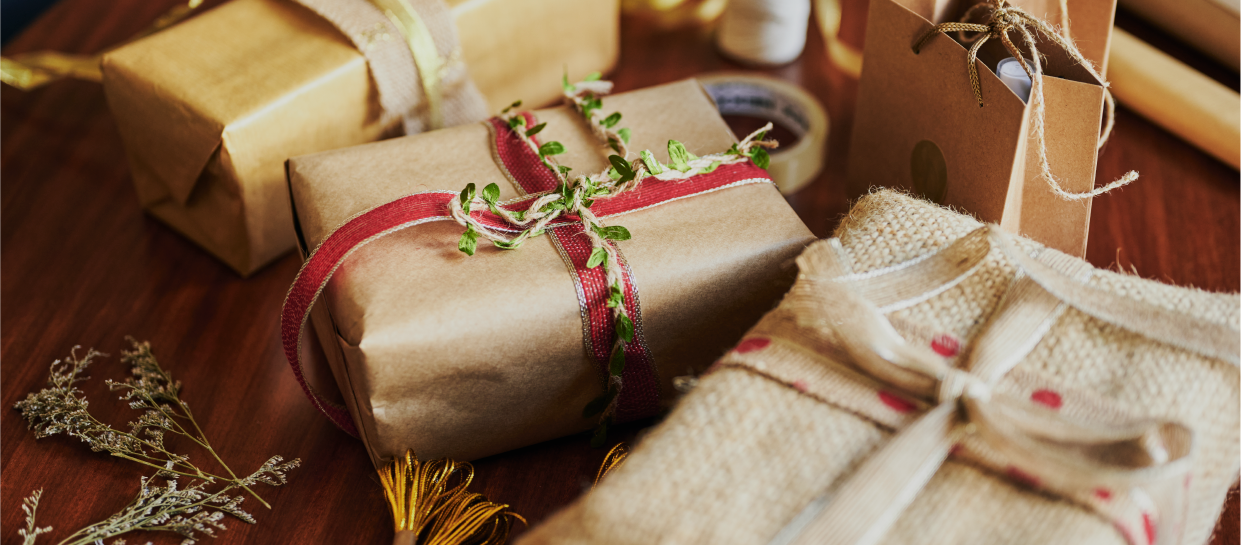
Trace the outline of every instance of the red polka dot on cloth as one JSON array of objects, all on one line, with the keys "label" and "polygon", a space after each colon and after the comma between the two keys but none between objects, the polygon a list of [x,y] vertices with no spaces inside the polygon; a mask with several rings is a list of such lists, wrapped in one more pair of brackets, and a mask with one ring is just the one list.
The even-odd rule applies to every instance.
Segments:
[{"label": "red polka dot on cloth", "polygon": [[765,348],[770,345],[770,339],[762,337],[753,337],[745,339],[736,346],[735,351],[742,354],[757,351]]},{"label": "red polka dot on cloth", "polygon": [[799,391],[805,393],[808,389],[808,384],[803,380],[797,380],[792,383],[793,387]]},{"label": "red polka dot on cloth", "polygon": [[931,346],[934,351],[944,357],[953,357],[959,352],[960,344],[959,340],[955,337],[949,334],[939,334],[932,341]]},{"label": "red polka dot on cloth", "polygon": [[917,408],[915,404],[892,393],[885,391],[879,391],[878,395],[881,401],[886,405],[894,410],[903,413],[908,413],[913,411]]},{"label": "red polka dot on cloth", "polygon": [[1155,543],[1156,535],[1156,528],[1153,520],[1149,513],[1142,513],[1143,524],[1147,540],[1147,542],[1152,544]]},{"label": "red polka dot on cloth", "polygon": [[1103,488],[1095,489],[1093,493],[1095,497],[1101,500],[1106,501],[1110,500],[1111,496],[1111,492],[1108,490]]},{"label": "red polka dot on cloth", "polygon": [[1063,403],[1062,397],[1054,391],[1046,389],[1041,389],[1032,393],[1030,398],[1033,402],[1038,403],[1053,409],[1059,409]]}]

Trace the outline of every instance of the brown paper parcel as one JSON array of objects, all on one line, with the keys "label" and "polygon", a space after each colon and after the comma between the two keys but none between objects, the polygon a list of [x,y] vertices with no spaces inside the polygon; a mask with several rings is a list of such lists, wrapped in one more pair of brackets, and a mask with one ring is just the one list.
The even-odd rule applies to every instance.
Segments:
[{"label": "brown paper parcel", "polygon": [[[967,70],[967,47],[956,41],[957,33],[933,36],[916,54],[912,47],[936,23],[959,21],[972,2],[917,0],[871,0],[849,167],[849,179],[857,189],[873,185],[906,188],[941,204],[957,207],[978,217],[1072,255],[1085,255],[1091,199],[1069,201],[1054,194],[1041,174],[1033,130],[1033,108],[1002,83],[994,72],[997,62],[1012,55],[995,38],[982,47],[977,64],[984,106],[978,106]],[[1080,193],[1093,189],[1104,94],[1100,82],[1052,43],[1040,39],[1038,49],[1044,56],[1047,158],[1052,173],[1067,192]],[[1116,0],[1077,0],[1068,2],[1071,36],[1084,56],[1100,67],[1106,61]],[[1059,1],[1016,0],[1009,2],[1054,25],[1062,23]],[[1019,50],[1026,51],[1017,31],[1010,33]]]},{"label": "brown paper parcel", "polygon": [[[983,225],[970,217],[885,189],[857,202],[832,239],[815,243],[798,260],[800,277],[785,299],[752,330],[595,489],[521,538],[520,544],[779,544],[824,543],[925,545],[1206,543],[1238,470],[1241,436],[1237,343],[1241,306],[1238,296],[1178,287],[1104,270],[1026,239],[1007,240],[1008,248],[994,244],[996,231],[976,237]],[[1091,423],[1109,431],[1082,446],[1080,436],[1063,435],[1035,445],[1074,463],[1103,460],[1106,470],[1079,475],[1034,471],[1054,456],[1032,458],[991,435],[995,428],[975,418],[981,398],[967,399],[951,385],[974,389],[966,374],[990,384],[991,402],[1036,420],[999,429],[1015,436],[1053,421]],[[925,375],[908,373],[879,377],[866,370],[848,323],[866,322],[865,311],[839,321],[841,286],[871,302],[902,341],[883,357],[896,361],[913,351],[940,356],[951,368],[928,387]],[[1179,317],[1147,335],[1116,324],[1140,313],[1104,320],[1078,308],[1098,311],[1082,297],[1061,300],[1027,270],[1029,260],[1052,265],[1080,293]],[[964,418],[942,444],[900,444],[937,413]],[[1229,348],[1213,356],[1187,348],[1195,330],[1219,332]],[[1135,444],[1121,442],[1128,424],[1164,422]],[[901,501],[909,501],[890,511],[889,528],[875,531],[866,518]],[[1182,501],[1179,509],[1167,509],[1152,492],[1161,484]],[[824,526],[808,525],[824,509],[849,516]],[[1037,326],[1015,337],[995,334],[1022,323]],[[1163,481],[1125,479],[1175,468]],[[920,466],[923,456],[948,456],[943,465]],[[968,260],[949,252],[964,241]],[[995,377],[999,360],[1015,367]],[[898,303],[911,289],[924,295]],[[936,403],[959,394],[963,403]],[[884,460],[899,462],[874,473]],[[907,487],[911,477],[925,486]]]},{"label": "brown paper parcel", "polygon": [[[234,0],[188,21],[107,54],[103,61],[104,88],[125,146],[142,207],[244,275],[249,275],[295,246],[282,164],[289,157],[364,143],[401,133],[399,124],[386,119],[365,58],[341,32],[309,10],[288,0]],[[494,111],[520,97],[538,105],[558,98],[560,75],[567,65],[572,77],[610,69],[617,57],[618,9],[617,0],[448,0],[468,72]],[[401,40],[377,30],[374,40]],[[555,33],[532,30],[554,26]]]},{"label": "brown paper parcel", "polygon": [[[583,323],[570,271],[547,236],[529,241],[517,251],[500,251],[486,244],[473,258],[456,250],[462,227],[448,221],[423,224],[382,238],[361,248],[338,269],[312,312],[312,321],[349,410],[375,461],[414,449],[421,458],[473,459],[591,428],[595,421],[582,417],[583,406],[602,392],[602,375],[583,346]],[[814,238],[771,184],[752,184],[709,193],[626,214],[618,219],[633,235],[621,245],[640,293],[643,327],[662,385],[661,399],[672,399],[671,378],[705,368],[765,312],[792,282],[792,258]],[[459,191],[469,181],[480,187],[498,183],[503,201],[520,193],[493,157],[493,139],[488,124],[475,124],[289,160],[289,182],[306,248],[314,248],[333,230],[358,213],[409,194],[431,190]],[[632,131],[631,150],[649,149],[665,162],[667,140],[676,139],[698,155],[727,150],[736,140],[699,84],[693,80],[607,97],[604,112],[619,111]],[[567,152],[557,158],[576,172],[597,172],[607,167],[606,154],[576,112],[560,107],[536,112],[547,125],[539,137],[562,142]]]}]

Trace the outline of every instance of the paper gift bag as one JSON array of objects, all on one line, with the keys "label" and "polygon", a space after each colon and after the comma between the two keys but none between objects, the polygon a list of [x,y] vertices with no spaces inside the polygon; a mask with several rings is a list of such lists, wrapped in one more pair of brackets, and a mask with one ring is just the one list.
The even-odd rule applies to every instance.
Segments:
[{"label": "paper gift bag", "polygon": [[[611,68],[617,56],[618,8],[617,0],[400,0],[234,0],[195,18],[106,54],[102,66],[104,87],[128,156],[134,181],[143,208],[246,276],[295,247],[283,166],[289,157],[374,141],[384,137],[477,120],[520,97],[539,105],[558,98],[560,74],[567,66],[573,76]],[[400,6],[409,1],[420,8],[422,26],[431,30],[430,63],[417,64],[405,37],[406,30],[387,19],[379,6]],[[427,82],[434,80],[439,102],[431,100]]]},{"label": "paper gift bag", "polygon": [[521,538],[520,544],[772,544],[787,545],[1202,544],[1209,538],[1231,484],[1236,480],[1241,443],[1241,391],[1238,381],[1240,299],[1237,294],[1208,293],[1108,271],[941,207],[886,189],[860,199],[831,239],[817,242],[798,258],[799,278],[784,300],[755,326],[592,491]]},{"label": "paper gift bag", "polygon": [[[1038,134],[1038,115],[1033,95],[1028,105],[995,76],[997,62],[1012,54],[995,35],[978,52],[976,85],[967,70],[970,42],[958,43],[961,32],[939,33],[918,44],[936,24],[963,20],[987,22],[988,9],[968,10],[979,3],[923,0],[871,0],[865,44],[865,63],[860,83],[849,165],[849,179],[858,188],[874,185],[905,188],[938,203],[952,206],[1075,256],[1085,254],[1098,145],[1104,108],[1104,87],[1096,74],[1031,25],[1042,60],[1045,106],[1043,137]],[[1085,59],[1100,66],[1107,58],[1115,0],[1069,0],[1066,18],[1056,1],[1016,0],[1006,3],[1053,25],[1068,23],[1072,39]],[[1028,60],[1032,57],[1019,28],[1009,28],[1008,36]],[[1045,178],[1039,154],[1044,142],[1047,164],[1055,182]],[[1069,198],[1052,190],[1052,183],[1081,198]],[[978,33],[966,33],[965,39],[978,38]]]},{"label": "paper gift bag", "polygon": [[[449,205],[469,182],[481,190],[494,182],[500,202],[523,203],[558,190],[548,171],[503,121],[496,120],[291,159],[288,164],[289,185],[308,260],[287,298],[282,322],[286,353],[301,379],[300,329],[310,306],[313,325],[343,396],[345,408],[316,393],[334,384],[306,384],[313,401],[342,427],[356,430],[376,462],[414,450],[420,458],[470,460],[591,428],[599,421],[583,409],[611,385],[609,353],[614,345],[606,282],[586,257],[593,252],[585,233],[553,228],[515,250],[500,250],[481,238],[473,256],[458,251],[463,229],[453,218]],[[707,367],[790,286],[792,259],[813,237],[760,168],[748,162],[725,165],[677,183],[648,179],[626,196],[594,200],[592,214],[628,229],[633,238],[615,243],[622,253],[635,342],[626,346],[617,420],[654,414],[675,397],[672,379]],[[723,152],[738,143],[699,83],[692,80],[606,97],[602,114],[620,113],[631,132],[630,150],[653,150],[650,160],[668,162],[668,140],[677,139],[694,155]],[[578,174],[603,172],[612,151],[600,144],[580,115],[564,106],[535,112],[541,146],[557,140],[567,152],[556,157]]]}]

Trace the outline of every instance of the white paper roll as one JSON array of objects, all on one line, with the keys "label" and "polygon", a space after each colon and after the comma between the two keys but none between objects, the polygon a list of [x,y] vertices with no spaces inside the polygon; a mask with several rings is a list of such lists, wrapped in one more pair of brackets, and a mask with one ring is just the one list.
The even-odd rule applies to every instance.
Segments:
[{"label": "white paper roll", "polygon": [[716,40],[721,51],[729,56],[746,63],[762,65],[778,65],[793,61],[800,55],[805,46],[810,12],[810,0],[730,0],[721,20]]}]

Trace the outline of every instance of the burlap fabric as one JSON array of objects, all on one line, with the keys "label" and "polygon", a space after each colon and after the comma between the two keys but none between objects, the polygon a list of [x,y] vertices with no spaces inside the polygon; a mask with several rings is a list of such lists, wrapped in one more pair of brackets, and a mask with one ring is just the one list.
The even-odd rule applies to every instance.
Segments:
[{"label": "burlap fabric", "polygon": [[[831,402],[832,392],[741,366],[725,366],[710,373],[598,488],[526,535],[519,543],[769,543],[816,498],[844,480],[907,422],[899,415],[877,418],[868,407]],[[1153,419],[1181,423],[1194,432],[1196,443],[1179,543],[1200,544],[1208,540],[1229,487],[1237,478],[1240,436],[1238,372],[1233,365],[1150,340],[1070,308],[1063,312],[1026,358],[996,385],[996,390],[1029,396],[1033,386],[1064,395],[1064,407],[1102,419]],[[1095,512],[1082,498],[1067,498],[1023,484],[1021,476],[1004,472],[967,453],[949,458],[880,542],[894,544],[1145,543],[1149,538],[1140,526],[1124,528]],[[888,190],[863,197],[835,233],[859,274],[933,254],[981,226],[974,219]],[[958,341],[963,354],[987,323],[1018,272],[1008,257],[993,248],[981,265],[960,283],[922,302],[886,315],[906,340],[937,345],[936,350],[956,351],[951,341]],[[1111,271],[1089,270],[1087,285],[1238,329],[1239,297],[1171,286]],[[751,335],[797,328],[785,302],[756,325]],[[1031,253],[1041,250],[1038,244],[1019,238],[1018,249]],[[904,410],[899,399],[882,399]]]}]

